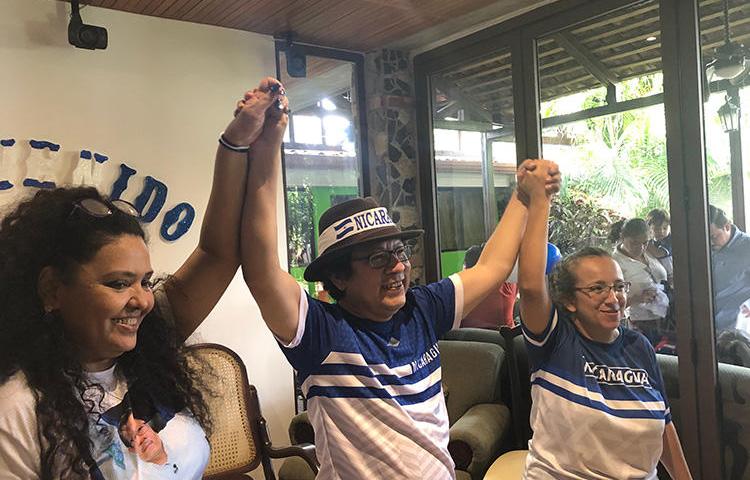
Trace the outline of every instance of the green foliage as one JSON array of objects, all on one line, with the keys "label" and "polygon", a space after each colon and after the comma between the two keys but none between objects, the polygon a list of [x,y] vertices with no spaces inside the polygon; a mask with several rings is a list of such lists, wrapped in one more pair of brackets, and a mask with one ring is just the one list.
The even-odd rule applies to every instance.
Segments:
[{"label": "green foliage", "polygon": [[565,185],[552,205],[550,218],[549,241],[559,247],[562,254],[566,255],[586,246],[597,246],[607,248],[607,237],[611,224],[622,218],[614,211],[601,205],[596,198],[570,185]]},{"label": "green foliage", "polygon": [[288,254],[289,262],[291,267],[297,267],[306,266],[310,260],[310,248],[312,240],[311,235],[314,230],[313,223],[313,202],[311,190],[308,184],[287,189],[287,222]]},{"label": "green foliage", "polygon": [[[566,129],[566,134],[576,152],[576,162],[580,174],[569,179],[567,187],[573,190],[568,196],[584,192],[603,208],[612,210],[625,217],[643,216],[654,207],[669,210],[669,178],[666,153],[666,142],[661,128],[655,133],[651,121],[661,122],[659,112],[663,112],[663,106],[647,108],[587,119],[576,128],[574,124],[557,127]],[[708,189],[712,203],[722,204],[731,199],[730,171],[727,165],[720,164],[708,155],[707,162]],[[651,75],[629,80],[617,85],[620,100],[640,98],[663,91],[661,75]],[[581,103],[582,110],[606,105],[606,93],[598,89],[592,91]],[[557,107],[548,104],[547,109],[553,111]]]}]

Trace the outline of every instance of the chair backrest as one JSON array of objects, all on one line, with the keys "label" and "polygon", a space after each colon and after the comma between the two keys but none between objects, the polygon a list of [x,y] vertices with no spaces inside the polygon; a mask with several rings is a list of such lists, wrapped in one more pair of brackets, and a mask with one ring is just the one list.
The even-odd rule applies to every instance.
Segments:
[{"label": "chair backrest", "polygon": [[230,349],[217,344],[196,344],[188,347],[189,360],[193,366],[203,373],[205,386],[201,388],[208,407],[213,426],[209,441],[211,448],[209,463],[204,474],[204,479],[220,479],[229,475],[245,473],[255,469],[262,461],[262,446],[258,423],[260,416],[259,405],[255,388],[249,384],[246,369],[240,357]]},{"label": "chair backrest", "polygon": [[448,413],[451,425],[467,411],[471,406],[482,403],[502,403],[497,394],[501,368],[505,352],[499,345],[493,343],[441,340],[439,344],[441,359],[442,378]]},{"label": "chair backrest", "polygon": [[516,448],[525,449],[532,434],[530,424],[531,399],[528,357],[523,337],[521,324],[514,327],[502,327],[500,331],[505,340],[508,363],[508,371],[511,394],[511,413],[513,421]]},{"label": "chair backrest", "polygon": [[[722,363],[718,363],[718,377],[721,402],[724,467],[724,473],[722,477],[727,480],[741,480],[750,478],[750,368]],[[656,354],[657,359],[664,382],[673,420],[679,433],[682,420],[689,421],[691,419],[683,419],[680,410],[679,368],[678,357],[670,355]]]}]

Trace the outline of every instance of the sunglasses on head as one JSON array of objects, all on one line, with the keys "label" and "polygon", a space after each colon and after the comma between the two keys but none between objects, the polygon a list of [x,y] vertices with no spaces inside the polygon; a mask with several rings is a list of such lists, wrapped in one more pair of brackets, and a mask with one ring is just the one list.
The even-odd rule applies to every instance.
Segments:
[{"label": "sunglasses on head", "polygon": [[138,218],[140,215],[135,206],[125,200],[119,199],[112,200],[109,204],[94,198],[85,198],[75,202],[71,211],[69,217],[73,215],[76,211],[83,211],[88,215],[97,218],[103,218],[111,215],[115,212],[111,209],[111,205],[121,212],[133,217]]}]

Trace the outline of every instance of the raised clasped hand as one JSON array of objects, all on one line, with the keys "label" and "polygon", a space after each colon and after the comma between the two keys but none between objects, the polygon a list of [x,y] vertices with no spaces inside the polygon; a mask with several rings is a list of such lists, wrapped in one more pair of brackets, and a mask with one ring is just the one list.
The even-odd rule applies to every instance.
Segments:
[{"label": "raised clasped hand", "polygon": [[541,159],[526,159],[519,167],[517,171],[517,176],[519,196],[524,203],[528,203],[531,198],[537,196],[544,196],[549,197],[560,190],[561,177],[558,165],[552,161]]},{"label": "raised clasped hand", "polygon": [[244,146],[253,144],[267,127],[271,127],[269,133],[278,133],[282,136],[288,121],[288,101],[282,84],[276,79],[269,77],[261,81],[258,87],[251,91],[247,91],[237,103],[234,113],[234,118],[226,128],[224,134],[225,139],[235,145]]}]

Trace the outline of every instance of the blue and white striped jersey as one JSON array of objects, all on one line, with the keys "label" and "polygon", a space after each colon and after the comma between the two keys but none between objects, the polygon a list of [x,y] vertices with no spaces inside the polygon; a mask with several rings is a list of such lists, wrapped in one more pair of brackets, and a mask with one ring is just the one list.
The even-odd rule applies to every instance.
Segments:
[{"label": "blue and white striped jersey", "polygon": [[440,357],[437,342],[444,333],[460,324],[463,292],[459,276],[422,287],[414,287],[408,291],[406,305],[387,322],[375,322],[353,316],[339,306],[318,301],[303,294],[300,303],[300,321],[296,338],[282,350],[298,374],[308,400],[309,416],[315,431],[316,452],[321,465],[318,479],[368,479],[410,480],[417,479],[443,480],[455,478],[454,465],[447,448],[449,425],[441,383]]},{"label": "blue and white striped jersey", "polygon": [[529,354],[532,390],[531,426],[535,434],[530,442],[524,479],[656,479],[656,468],[662,452],[662,438],[665,426],[671,419],[663,382],[653,349],[643,334],[620,327],[620,335],[610,344],[596,342],[583,337],[569,320],[558,317],[556,310],[546,330],[540,336],[523,329]]}]

